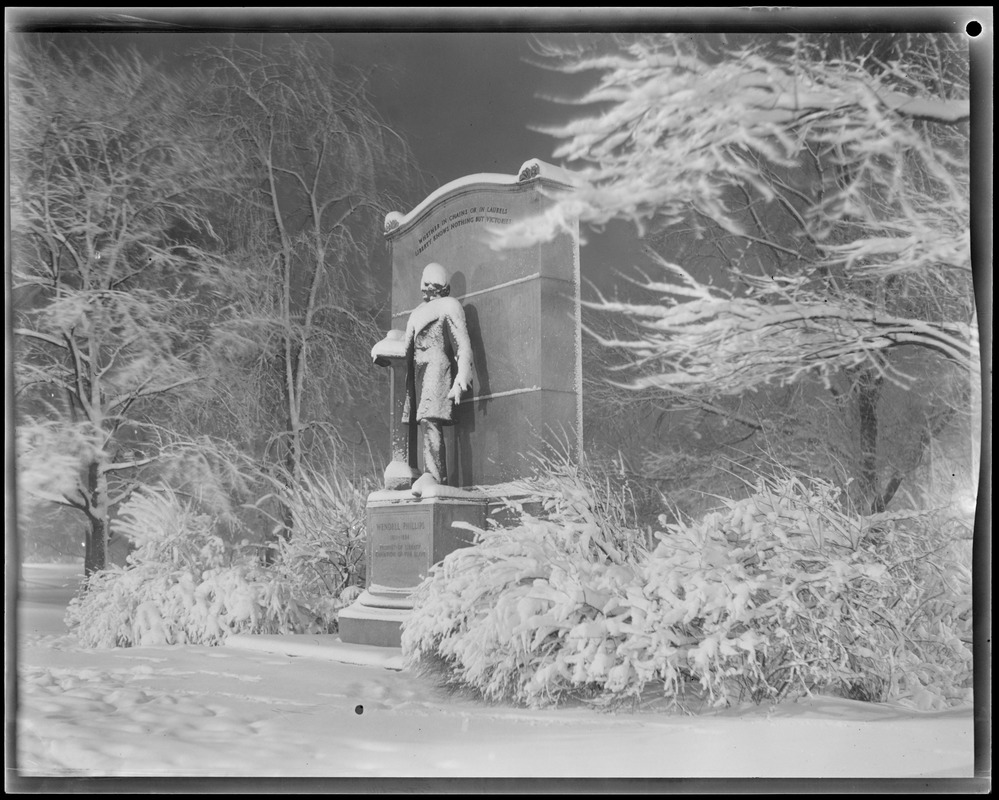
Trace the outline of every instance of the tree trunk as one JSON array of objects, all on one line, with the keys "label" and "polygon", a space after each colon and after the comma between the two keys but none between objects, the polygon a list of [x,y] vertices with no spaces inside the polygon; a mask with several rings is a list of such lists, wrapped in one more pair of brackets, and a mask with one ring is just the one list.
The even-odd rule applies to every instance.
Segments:
[{"label": "tree trunk", "polygon": [[[286,474],[284,479],[288,482],[288,488],[289,492],[293,491],[295,482],[299,480],[300,468],[298,449],[298,443],[299,431],[292,430],[289,437],[289,441],[285,464]],[[283,535],[286,540],[290,540],[294,529],[294,519],[291,509],[288,504],[282,503],[282,522],[284,526]]]},{"label": "tree trunk", "polygon": [[[920,464],[932,441],[941,434],[950,422],[957,410],[955,406],[951,406],[939,414],[933,419],[928,421],[921,435],[915,459],[909,472]],[[870,506],[870,513],[875,514],[884,512],[905,478],[905,473],[897,470],[883,491],[876,495]]]},{"label": "tree trunk", "polygon": [[[290,489],[300,480],[302,461],[301,399],[298,378],[301,367],[301,347],[294,347],[289,338],[286,338],[285,356],[286,360],[285,379],[285,398],[287,417],[287,442],[284,457],[285,474],[283,480],[287,481]],[[294,520],[290,508],[282,502],[281,516],[284,540],[290,540],[294,529]]]},{"label": "tree trunk", "polygon": [[106,521],[92,515],[90,519],[90,528],[87,532],[85,558],[85,577],[107,568],[108,536],[108,527]]},{"label": "tree trunk", "polygon": [[878,514],[884,512],[904,479],[904,474],[896,473],[889,482],[884,491],[877,496],[872,503],[870,509],[870,514]]},{"label": "tree trunk", "polygon": [[88,467],[88,515],[90,526],[86,539],[85,560],[85,576],[88,576],[107,567],[109,536],[109,513],[107,479],[99,461],[92,461]]},{"label": "tree trunk", "polygon": [[877,408],[884,379],[873,370],[865,369],[860,373],[857,381],[859,434],[860,434],[860,458],[858,482],[861,495],[862,507],[871,507],[879,496],[877,472],[878,426]]}]

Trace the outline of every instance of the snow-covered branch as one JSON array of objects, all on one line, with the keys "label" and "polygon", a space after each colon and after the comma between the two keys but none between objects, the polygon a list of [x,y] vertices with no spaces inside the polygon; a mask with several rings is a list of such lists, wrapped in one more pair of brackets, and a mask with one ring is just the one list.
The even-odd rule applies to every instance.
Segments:
[{"label": "snow-covered branch", "polygon": [[621,371],[636,376],[619,384],[635,391],[652,388],[673,392],[732,396],[770,384],[789,384],[810,373],[826,379],[838,370],[866,365],[901,385],[908,385],[912,378],[883,358],[887,350],[907,345],[937,352],[971,374],[978,369],[979,357],[976,327],[960,322],[936,322],[887,314],[862,297],[820,295],[807,288],[803,280],[766,283],[746,278],[751,289],[742,296],[697,282],[686,270],[659,259],[668,276],[662,280],[647,279],[641,284],[662,302],[642,304],[604,299],[586,304],[589,308],[630,320],[636,332],[630,339],[591,333],[602,345],[627,355]]},{"label": "snow-covered branch", "polygon": [[131,459],[124,461],[120,461],[102,464],[102,468],[104,472],[114,472],[124,470],[133,469],[156,462],[161,457],[159,455]]},{"label": "snow-covered branch", "polygon": [[[685,220],[695,208],[720,229],[750,241],[763,241],[752,225],[753,203],[746,214],[733,204],[733,191],[748,191],[763,204],[781,203],[800,223],[799,237],[818,244],[826,261],[879,276],[907,270],[967,268],[968,184],[966,132],[950,123],[968,118],[969,106],[967,87],[952,86],[950,95],[940,95],[939,82],[908,65],[877,68],[873,61],[804,54],[809,42],[793,38],[784,51],[766,43],[710,59],[674,40],[673,48],[638,44],[617,55],[559,62],[555,69],[600,71],[596,84],[572,103],[599,111],[545,131],[561,141],[554,154],[576,170],[578,187],[544,215],[507,228],[500,240],[511,248],[554,237],[566,216],[599,226],[619,217],[633,221],[643,230],[664,230]],[[778,176],[802,169],[815,157],[827,176],[801,183],[795,205],[788,205],[788,183]],[[764,241],[795,257],[799,254],[793,241]]]},{"label": "snow-covered branch", "polygon": [[65,340],[59,336],[25,328],[14,328],[13,333],[17,336],[22,336],[44,342],[55,346],[61,349],[69,349]]},{"label": "snow-covered branch", "polygon": [[139,399],[165,394],[183,386],[189,385],[205,379],[202,375],[190,375],[168,383],[156,385],[144,385],[110,399],[106,406],[109,412],[131,403]]},{"label": "snow-covered branch", "polygon": [[[638,279],[638,290],[622,289],[624,299],[599,298],[588,307],[614,320],[592,334],[617,360],[614,384],[638,395],[734,396],[768,385],[789,385],[812,375],[831,385],[834,376],[871,374],[903,387],[912,386],[927,363],[910,354],[937,355],[972,378],[980,365],[970,273],[968,118],[970,107],[966,56],[956,38],[916,35],[903,40],[802,36],[742,39],[749,44],[704,44],[692,37],[644,37],[618,52],[589,57],[556,52],[552,69],[596,75],[590,88],[569,102],[585,112],[568,122],[545,130],[559,141],[554,155],[575,170],[577,189],[557,197],[545,214],[505,228],[500,246],[517,247],[554,237],[572,216],[598,227],[616,218],[632,221],[646,238],[657,273]],[[865,400],[878,405],[873,391]]]}]

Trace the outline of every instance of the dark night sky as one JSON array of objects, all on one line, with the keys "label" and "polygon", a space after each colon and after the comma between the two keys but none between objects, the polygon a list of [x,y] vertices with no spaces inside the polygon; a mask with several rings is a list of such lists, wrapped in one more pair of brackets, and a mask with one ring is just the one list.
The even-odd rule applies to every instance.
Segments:
[{"label": "dark night sky", "polygon": [[432,188],[472,172],[514,173],[530,157],[550,158],[554,139],[529,129],[528,124],[554,120],[559,110],[536,96],[537,92],[555,84],[558,76],[528,64],[524,59],[531,55],[528,33],[388,33],[334,35],[331,40],[349,62],[377,65],[373,80],[373,101],[392,126],[405,132],[422,168],[428,172]]}]

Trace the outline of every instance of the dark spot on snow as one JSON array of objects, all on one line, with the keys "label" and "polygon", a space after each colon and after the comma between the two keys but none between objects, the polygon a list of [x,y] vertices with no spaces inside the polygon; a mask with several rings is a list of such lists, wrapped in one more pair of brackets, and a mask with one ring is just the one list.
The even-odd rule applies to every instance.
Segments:
[{"label": "dark spot on snow", "polygon": [[359,715],[363,714],[363,705],[357,705],[354,710],[357,715]]}]

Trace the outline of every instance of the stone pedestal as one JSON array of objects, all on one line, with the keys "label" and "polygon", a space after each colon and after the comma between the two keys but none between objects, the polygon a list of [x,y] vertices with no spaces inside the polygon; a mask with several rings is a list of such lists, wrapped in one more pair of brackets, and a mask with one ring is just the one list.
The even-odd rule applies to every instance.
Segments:
[{"label": "stone pedestal", "polygon": [[427,575],[430,568],[454,550],[472,543],[473,533],[465,529],[452,527],[454,522],[463,522],[481,528],[485,525],[486,498],[440,486],[443,496],[415,498],[407,491],[383,491],[370,494],[367,506],[367,587],[357,601],[339,614],[340,639],[347,643],[394,647],[400,646],[400,626],[412,609],[411,593]]}]

